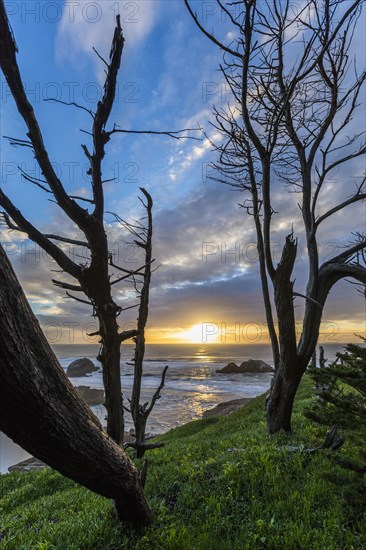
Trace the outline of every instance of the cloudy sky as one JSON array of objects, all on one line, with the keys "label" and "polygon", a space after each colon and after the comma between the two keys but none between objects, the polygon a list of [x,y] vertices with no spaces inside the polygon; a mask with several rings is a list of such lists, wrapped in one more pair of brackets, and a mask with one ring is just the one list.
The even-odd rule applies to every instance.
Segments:
[{"label": "cloudy sky", "polygon": [[[43,100],[53,98],[67,102],[74,101],[92,109],[101,95],[105,68],[92,49],[108,58],[115,14],[120,13],[125,41],[117,98],[111,119],[125,129],[175,130],[203,126],[209,133],[212,105],[225,106],[230,98],[218,69],[222,54],[195,28],[181,0],[103,1],[19,1],[6,3],[19,50],[18,61],[28,95],[35,108],[51,158],[62,181],[70,193],[89,197],[90,187],[86,162],[80,146],[90,138],[79,130],[90,130],[91,119],[85,111]],[[140,217],[139,187],[147,188],[154,198],[154,256],[159,269],[154,273],[148,338],[151,343],[218,342],[265,343],[267,338],[258,274],[258,266],[252,221],[238,205],[242,197],[227,186],[210,181],[208,164],[216,158],[207,141],[176,141],[165,136],[116,136],[108,143],[104,169],[105,179],[116,178],[105,186],[107,209],[131,221]],[[62,291],[52,286],[51,279],[56,265],[23,236],[10,233],[1,227],[0,240],[6,248],[33,308],[52,343],[83,342],[94,321],[88,307],[65,299]],[[18,165],[30,174],[40,175],[34,160],[26,151],[12,148],[4,138],[1,145],[2,186],[26,215],[41,229],[76,236],[75,229],[43,192],[22,179]],[[355,332],[366,333],[365,303],[353,285],[343,282],[332,290],[324,314],[321,339],[326,342],[346,342]],[[275,191],[275,201],[279,208],[274,220],[273,242],[274,258],[278,259],[285,236],[293,225],[300,239],[300,250],[295,272],[297,292],[302,292],[306,283],[306,253],[302,241],[298,196],[290,193],[278,182]],[[351,239],[352,230],[365,230],[365,204],[360,204],[324,223],[319,239],[321,260],[329,258]],[[337,198],[349,196],[365,169],[365,161],[358,160],[330,178],[320,202],[321,210],[337,203]],[[25,128],[15,108],[5,82],[1,79],[1,135],[24,138]],[[138,267],[135,250],[111,216],[106,213],[106,226],[117,260],[126,266]],[[194,1],[193,6],[208,29],[213,29],[222,39],[230,41],[233,35],[229,22],[216,9],[214,2]],[[135,303],[131,289],[122,286],[115,298],[126,307]],[[355,40],[361,64],[364,39],[362,18]],[[135,310],[129,310],[121,321],[121,327],[134,322]],[[363,95],[356,126],[365,127]],[[296,312],[300,324],[303,302],[298,298]],[[81,252],[68,248],[72,256]]]}]

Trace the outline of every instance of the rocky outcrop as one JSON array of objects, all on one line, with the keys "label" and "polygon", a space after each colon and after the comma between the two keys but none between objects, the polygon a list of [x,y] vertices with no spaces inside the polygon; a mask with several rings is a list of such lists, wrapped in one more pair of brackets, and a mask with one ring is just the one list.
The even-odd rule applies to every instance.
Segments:
[{"label": "rocky outcrop", "polygon": [[77,386],[76,389],[81,398],[90,406],[104,404],[105,398],[104,390],[101,389],[91,388],[88,386]]},{"label": "rocky outcrop", "polygon": [[248,404],[253,398],[242,398],[220,403],[212,408],[205,411],[202,416],[203,419],[215,416],[226,416],[240,409],[244,406]]},{"label": "rocky outcrop", "polygon": [[227,364],[225,367],[216,371],[218,373],[225,373],[229,374],[236,373],[262,373],[273,372],[272,366],[262,360],[250,359],[249,360],[242,362],[240,366],[239,366],[232,362]]},{"label": "rocky outcrop", "polygon": [[43,462],[39,460],[34,457],[30,457],[32,458],[27,459],[9,467],[8,470],[10,472],[21,472],[36,471],[41,470],[47,467],[47,465]]},{"label": "rocky outcrop", "polygon": [[66,372],[67,376],[72,377],[82,377],[97,371],[99,370],[90,359],[85,358],[81,358],[74,361],[69,365]]}]

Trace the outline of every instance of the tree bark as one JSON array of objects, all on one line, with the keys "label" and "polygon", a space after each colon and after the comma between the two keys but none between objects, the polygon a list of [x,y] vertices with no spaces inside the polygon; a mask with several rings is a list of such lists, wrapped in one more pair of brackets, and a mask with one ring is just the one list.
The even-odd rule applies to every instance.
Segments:
[{"label": "tree bark", "polygon": [[297,354],[295,322],[293,299],[293,284],[291,277],[297,253],[297,242],[291,234],[287,236],[280,263],[278,264],[273,281],[274,287],[274,297],[278,321],[280,356],[279,361],[275,368],[275,372],[267,404],[267,431],[271,434],[281,430],[291,432],[291,419],[294,400],[303,372],[301,363]]},{"label": "tree bark", "polygon": [[[107,432],[118,444],[123,444],[124,430],[123,408],[120,373],[120,339],[118,333],[117,317],[122,310],[113,301],[110,282],[108,241],[103,222],[104,206],[104,194],[102,176],[102,164],[105,154],[105,145],[108,141],[105,130],[115,99],[117,78],[122,56],[124,41],[119,14],[116,18],[116,24],[106,76],[103,96],[99,102],[95,113],[90,112],[93,118],[93,148],[91,154],[84,144],[83,149],[89,161],[91,172],[94,210],[92,214],[81,206],[68,194],[53,168],[34,109],[28,100],[16,59],[17,47],[8,21],[4,1],[0,0],[0,66],[16,104],[17,108],[27,127],[27,146],[31,148],[37,161],[45,180],[41,185],[42,189],[52,194],[57,204],[84,234],[91,258],[88,266],[81,266],[70,260],[64,252],[27,220],[0,188],[0,203],[9,216],[5,218],[9,227],[24,232],[53,258],[64,272],[77,280],[80,286],[72,285],[85,293],[95,310],[99,321],[102,349],[99,357],[102,364],[106,398],[107,420]],[[70,291],[70,283],[58,281],[55,285]],[[38,186],[37,179],[27,178]],[[15,139],[15,143],[26,143]],[[69,240],[58,236],[58,240]],[[68,293],[69,297],[77,299],[72,295]]]},{"label": "tree bark", "polygon": [[131,399],[131,414],[134,422],[135,432],[135,440],[136,458],[143,458],[146,448],[146,427],[149,411],[140,404],[142,379],[143,377],[143,365],[145,353],[145,329],[147,324],[149,312],[149,305],[151,278],[152,248],[153,225],[152,216],[153,201],[150,195],[145,189],[141,188],[146,200],[146,210],[147,224],[146,228],[141,228],[139,233],[135,234],[139,238],[134,242],[143,249],[145,253],[145,267],[143,275],[143,282],[140,294],[140,302],[137,323],[138,334],[135,339],[134,370],[134,378]]},{"label": "tree bark", "polygon": [[281,361],[274,375],[269,398],[267,402],[267,433],[273,434],[283,430],[287,432],[291,432],[291,420],[294,401],[296,393],[300,383],[303,372],[296,363],[293,365],[295,372],[292,377],[284,375],[285,369]]},{"label": "tree bark", "polygon": [[99,321],[99,329],[102,336],[102,347],[98,359],[102,363],[103,371],[103,383],[105,390],[105,405],[107,412],[107,432],[110,437],[120,445],[123,445],[124,435],[124,424],[123,403],[121,381],[121,370],[120,366],[121,354],[120,348],[121,342],[118,332],[118,326],[115,314],[100,316]]},{"label": "tree bark", "polygon": [[57,360],[40,328],[39,323],[32,312],[9,261],[0,244],[0,306],[2,314],[0,318],[0,430],[30,453],[64,475],[105,497],[114,499],[119,518],[130,522],[136,526],[149,525],[152,520],[152,513],[143,491],[138,471],[121,448],[114,443],[104,432],[100,423],[76,392]]}]

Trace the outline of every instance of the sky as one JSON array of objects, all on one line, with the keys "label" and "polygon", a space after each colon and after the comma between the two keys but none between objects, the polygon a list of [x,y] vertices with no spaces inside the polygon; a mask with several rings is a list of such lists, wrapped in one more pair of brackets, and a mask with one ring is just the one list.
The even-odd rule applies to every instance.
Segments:
[{"label": "sky", "polygon": [[[18,1],[5,2],[18,47],[18,62],[28,95],[35,109],[51,159],[69,193],[88,197],[90,192],[86,161],[80,145],[90,138],[79,130],[90,130],[91,118],[85,111],[44,100],[55,98],[65,102],[75,102],[92,109],[102,94],[104,67],[92,48],[108,58],[116,13],[120,13],[125,40],[116,100],[110,121],[126,129],[167,131],[203,127],[209,134],[213,105],[224,108],[231,97],[217,69],[222,58],[220,51],[198,31],[181,0],[101,1]],[[116,179],[105,185],[106,209],[130,221],[140,218],[139,187],[146,187],[154,199],[154,257],[159,268],[153,275],[150,313],[147,336],[150,343],[266,343],[268,339],[262,302],[253,222],[238,205],[243,197],[228,186],[209,180],[210,164],[216,157],[207,140],[175,140],[165,136],[117,135],[108,143],[103,177]],[[96,326],[89,307],[66,299],[62,291],[51,284],[55,263],[21,234],[10,233],[0,226],[0,241],[6,249],[34,311],[51,343],[88,343],[92,341],[87,335]],[[1,140],[2,187],[29,219],[41,229],[76,237],[75,228],[42,191],[23,179],[19,167],[31,174],[40,175],[30,152],[12,148],[6,139]],[[327,343],[345,342],[366,331],[365,302],[354,286],[344,281],[332,289],[324,312],[320,341]],[[302,243],[298,197],[278,183],[275,189],[275,202],[279,207],[274,219],[273,243],[274,257],[277,262],[286,235],[293,225],[300,239],[300,249],[295,271],[296,290],[303,293],[306,283],[306,251]],[[324,223],[319,240],[321,261],[328,259],[350,241],[354,230],[364,230],[366,225],[365,204],[358,204]],[[334,205],[339,197],[347,196],[364,171],[366,162],[359,159],[329,180],[320,203],[321,208]],[[192,5],[207,28],[227,42],[233,39],[231,24],[212,1],[193,1]],[[139,260],[134,247],[110,214],[106,213],[105,223],[115,256],[121,264],[137,268]],[[25,128],[1,74],[1,136],[25,137]],[[116,291],[116,299],[124,308],[136,302],[130,288],[125,286]],[[354,40],[359,62],[364,63],[363,16]],[[136,310],[128,310],[120,320],[121,328],[130,328],[135,321]],[[364,93],[354,127],[365,128]],[[302,299],[296,299],[296,314],[300,331],[303,308]],[[73,257],[81,252],[68,247],[68,251]]]}]

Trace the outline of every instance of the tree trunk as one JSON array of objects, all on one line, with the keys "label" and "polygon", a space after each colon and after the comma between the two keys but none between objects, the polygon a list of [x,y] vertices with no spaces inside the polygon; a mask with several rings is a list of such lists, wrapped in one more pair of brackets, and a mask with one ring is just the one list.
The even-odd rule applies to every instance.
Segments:
[{"label": "tree trunk", "polygon": [[107,436],[98,420],[78,395],[59,364],[42,332],[37,320],[32,312],[4,251],[0,244],[0,306],[2,314],[0,318],[0,430],[30,453],[64,475],[105,497],[114,499],[119,518],[131,522],[136,526],[147,525],[152,522],[152,513],[142,489],[139,473],[122,449]]},{"label": "tree trunk", "polygon": [[102,346],[101,351],[98,357],[102,365],[103,377],[103,383],[105,390],[105,405],[107,412],[107,433],[118,445],[123,445],[124,435],[124,418],[121,379],[121,370],[120,365],[121,353],[120,349],[121,343],[118,333],[118,326],[114,312],[110,316],[105,315],[99,319],[100,331],[102,338]]},{"label": "tree trunk", "polygon": [[141,458],[144,456],[146,448],[145,449],[146,443],[146,427],[147,417],[140,414],[135,421],[135,440],[136,458]]},{"label": "tree trunk", "polygon": [[283,363],[280,362],[279,366],[274,375],[269,398],[267,402],[267,430],[269,434],[273,434],[283,430],[287,432],[291,432],[291,420],[292,412],[295,396],[301,380],[302,372],[298,367],[296,376],[290,378],[284,375]]},{"label": "tree trunk", "polygon": [[282,430],[291,432],[291,418],[294,399],[304,370],[297,354],[295,323],[293,300],[293,283],[290,279],[297,253],[297,242],[291,234],[287,236],[281,259],[277,267],[274,279],[274,297],[278,320],[279,342],[279,363],[275,367],[275,372],[267,404],[267,432],[272,434]]},{"label": "tree trunk", "polygon": [[121,313],[121,308],[113,301],[109,271],[109,266],[108,262],[109,256],[107,239],[102,221],[95,221],[94,240],[91,250],[92,261],[90,266],[84,270],[82,279],[80,283],[83,290],[93,304],[99,324],[98,334],[101,338],[101,349],[97,359],[101,362],[103,375],[103,383],[105,390],[105,405],[107,412],[107,433],[118,445],[123,445],[124,433],[124,418],[121,381],[121,369],[120,365],[121,353],[121,340],[118,330],[117,316]]}]

